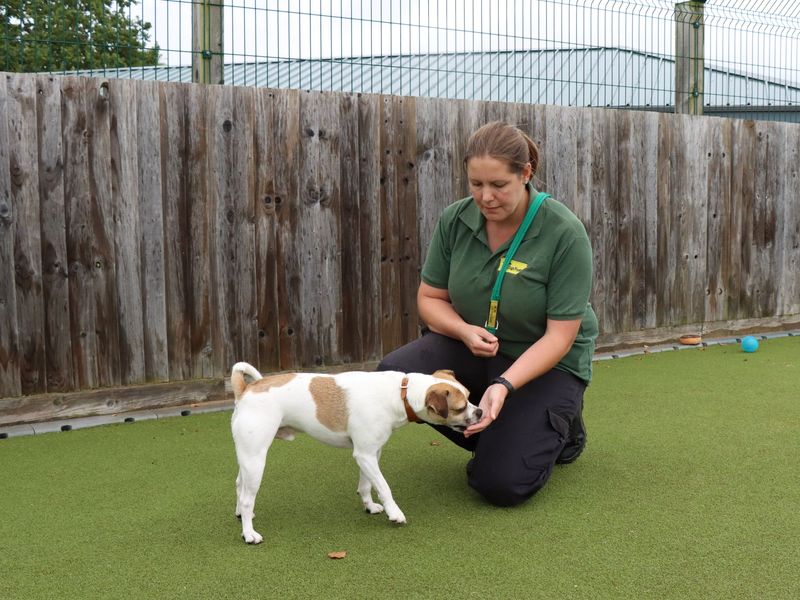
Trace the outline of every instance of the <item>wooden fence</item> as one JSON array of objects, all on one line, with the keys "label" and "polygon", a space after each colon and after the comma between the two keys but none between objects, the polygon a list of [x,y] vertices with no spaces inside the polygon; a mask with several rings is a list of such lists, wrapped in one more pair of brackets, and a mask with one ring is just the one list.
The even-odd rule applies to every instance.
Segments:
[{"label": "wooden fence", "polygon": [[523,125],[541,145],[543,156],[537,184],[573,208],[587,226],[595,251],[594,301],[604,338],[700,324],[795,318],[800,312],[800,125],[612,110],[97,79],[1,74],[0,79],[0,398],[159,382],[223,378],[235,360],[248,360],[264,371],[370,362],[418,334],[415,298],[421,260],[438,214],[448,203],[467,194],[462,153],[468,134],[487,120],[502,119]]}]

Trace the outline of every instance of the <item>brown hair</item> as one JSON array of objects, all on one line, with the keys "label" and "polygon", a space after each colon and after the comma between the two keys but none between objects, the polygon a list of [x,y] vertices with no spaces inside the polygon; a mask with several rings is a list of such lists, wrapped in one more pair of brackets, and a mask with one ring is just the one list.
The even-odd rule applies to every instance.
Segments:
[{"label": "brown hair", "polygon": [[517,127],[501,121],[493,121],[481,127],[472,134],[468,141],[464,162],[465,166],[471,158],[476,157],[488,156],[506,163],[513,173],[522,173],[526,164],[530,162],[532,169],[532,177],[536,172],[539,160],[539,151],[534,141]]}]

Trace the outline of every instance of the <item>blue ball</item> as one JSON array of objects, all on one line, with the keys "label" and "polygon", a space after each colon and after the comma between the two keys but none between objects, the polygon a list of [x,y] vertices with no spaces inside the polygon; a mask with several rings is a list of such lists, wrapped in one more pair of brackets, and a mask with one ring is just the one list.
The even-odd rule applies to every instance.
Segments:
[{"label": "blue ball", "polygon": [[745,336],[741,341],[741,347],[744,352],[750,353],[754,352],[758,349],[759,343],[757,339],[753,336]]}]

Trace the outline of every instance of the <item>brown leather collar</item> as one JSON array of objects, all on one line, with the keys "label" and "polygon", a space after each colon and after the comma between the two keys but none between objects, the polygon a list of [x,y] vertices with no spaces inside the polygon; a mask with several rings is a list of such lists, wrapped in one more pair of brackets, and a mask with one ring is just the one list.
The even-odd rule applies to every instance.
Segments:
[{"label": "brown leather collar", "polygon": [[409,422],[422,422],[413,410],[407,400],[407,395],[408,383],[409,379],[406,375],[403,379],[401,383],[401,398],[404,404],[405,411]]}]

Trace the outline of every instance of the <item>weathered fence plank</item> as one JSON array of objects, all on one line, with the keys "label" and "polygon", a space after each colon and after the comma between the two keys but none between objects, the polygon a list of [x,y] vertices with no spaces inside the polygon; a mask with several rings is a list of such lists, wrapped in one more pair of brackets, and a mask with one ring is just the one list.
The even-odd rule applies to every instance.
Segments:
[{"label": "weathered fence plank", "polygon": [[299,278],[298,272],[300,260],[291,253],[293,232],[297,226],[298,213],[297,200],[299,192],[299,178],[300,120],[300,93],[296,90],[276,90],[273,111],[275,150],[275,202],[278,232],[277,263],[282,271],[278,278],[278,313],[280,336],[280,369],[288,369],[295,365],[304,364],[301,358],[304,315],[297,301]]},{"label": "weathered fence plank", "polygon": [[48,392],[62,392],[72,390],[74,386],[70,350],[71,346],[69,318],[68,266],[65,233],[65,219],[61,124],[61,94],[60,81],[50,76],[41,76],[36,78],[37,92],[37,133],[39,141],[38,166],[41,227],[42,271],[44,302],[46,369],[46,388]]},{"label": "weathered fence plank", "polygon": [[189,200],[188,211],[189,240],[186,250],[189,257],[189,273],[188,291],[191,340],[191,370],[193,378],[208,378],[219,374],[214,369],[212,346],[211,277],[211,217],[208,188],[209,184],[209,141],[207,121],[208,104],[207,91],[212,88],[205,86],[189,86],[186,92],[186,195]]},{"label": "weathered fence plank", "polygon": [[643,279],[639,272],[642,256],[634,252],[634,227],[642,222],[634,223],[634,212],[639,213],[636,209],[635,187],[639,183],[633,173],[636,149],[633,128],[633,114],[629,111],[622,111],[616,115],[616,137],[619,160],[617,167],[616,231],[612,234],[616,241],[616,249],[614,255],[617,295],[617,331],[631,331],[633,327],[633,290],[637,281]]},{"label": "weathered fence plank", "polygon": [[750,270],[754,277],[755,289],[750,288],[750,293],[754,295],[755,316],[764,317],[773,313],[777,299],[777,282],[776,277],[778,273],[776,262],[779,237],[778,208],[778,197],[781,193],[783,175],[775,173],[773,165],[781,164],[781,155],[785,150],[785,140],[782,123],[774,122],[760,121],[756,123],[755,202],[753,209],[753,251],[751,258]]},{"label": "weathered fence plank", "polygon": [[380,218],[380,148],[381,110],[380,97],[375,95],[359,95],[357,104],[358,117],[359,170],[358,185],[360,204],[358,229],[360,240],[360,255],[358,259],[361,271],[361,280],[359,316],[362,328],[364,360],[376,360],[381,357],[383,350],[381,342],[381,325],[382,321],[381,298],[382,294],[381,281],[382,265],[381,261]]},{"label": "weathered fence plank", "polygon": [[89,118],[84,97],[84,80],[74,77],[62,78],[62,134],[63,146],[66,241],[69,270],[69,290],[70,330],[73,374],[77,390],[99,386],[96,358],[98,352],[96,332],[96,308],[93,281],[90,174],[88,147]]},{"label": "weathered fence plank", "polygon": [[227,372],[233,363],[239,360],[257,361],[257,326],[255,316],[255,283],[254,172],[251,158],[253,149],[252,120],[253,95],[251,89],[223,87],[209,91],[209,127],[212,140],[209,157],[213,173],[209,200],[212,207],[212,298],[214,363],[217,372]]},{"label": "weathered fence plank", "polygon": [[800,200],[800,141],[800,127],[786,127],[785,149],[783,167],[780,172],[785,179],[782,200],[783,214],[779,219],[783,224],[782,236],[783,240],[781,270],[777,277],[778,292],[777,315],[792,315],[800,313],[800,279],[797,275],[800,271]]},{"label": "weathered fence plank", "polygon": [[120,371],[120,382],[127,385],[146,381],[144,331],[144,322],[142,270],[139,178],[138,100],[137,96],[138,84],[120,79],[109,81],[109,102],[112,202],[114,209],[114,224],[116,288],[118,315]]},{"label": "weathered fence plank", "polygon": [[[591,227],[589,231],[594,251],[594,267],[593,298],[598,299],[595,306],[601,334],[620,331],[618,322],[619,288],[617,279],[615,254],[617,250],[618,191],[617,186],[617,148],[614,112],[601,109],[591,109],[592,129],[592,187],[595,191],[592,200]],[[548,133],[548,144],[562,134],[551,122],[550,110],[547,117]],[[555,156],[549,159],[548,173],[561,168]]]},{"label": "weathered fence plank", "polygon": [[149,382],[166,381],[169,377],[169,359],[167,341],[167,324],[165,266],[165,239],[163,203],[163,183],[164,179],[160,127],[162,109],[159,94],[159,85],[154,82],[143,82],[137,87],[138,122],[139,211],[141,240],[142,297],[144,324],[144,352],[146,377]]},{"label": "weathered fence plank", "polygon": [[746,315],[755,315],[756,311],[751,299],[753,296],[751,291],[755,288],[751,266],[751,256],[754,244],[753,233],[755,198],[755,178],[756,140],[755,123],[749,120],[733,122],[732,188],[731,193],[732,201],[730,205],[732,236],[732,258],[728,289],[731,296],[729,300],[736,312],[730,311],[737,318],[742,318]]},{"label": "weathered fence plank", "polygon": [[190,260],[186,252],[191,234],[188,205],[190,201],[186,187],[187,162],[186,139],[186,102],[188,85],[162,86],[159,91],[162,110],[160,128],[162,155],[162,193],[164,236],[164,264],[167,349],[170,381],[177,381],[190,378],[192,371],[191,340]]},{"label": "weathered fence plank", "polygon": [[396,126],[401,135],[397,137],[393,150],[396,197],[397,201],[396,227],[395,234],[398,238],[398,249],[396,265],[399,270],[399,279],[400,313],[401,329],[402,343],[406,343],[416,338],[419,334],[419,322],[416,306],[416,293],[419,283],[420,263],[416,156],[416,102],[414,98],[401,98],[393,116],[400,119]]},{"label": "weathered fence plank", "polygon": [[108,80],[88,78],[84,80],[84,99],[87,104],[87,130],[90,197],[89,202],[91,229],[91,278],[95,300],[95,335],[97,339],[97,369],[99,385],[105,387],[120,384],[119,329],[118,305],[116,301],[115,244],[115,226],[113,222],[112,168],[111,163]]},{"label": "weathered fence plank", "polygon": [[730,313],[728,284],[731,280],[731,256],[739,250],[732,245],[732,231],[729,208],[731,204],[731,174],[732,130],[730,121],[725,121],[710,131],[708,150],[708,178],[707,182],[708,222],[708,236],[706,247],[707,275],[707,292],[704,313],[707,320],[720,321],[729,317]]},{"label": "weathered fence plank", "polygon": [[6,282],[0,288],[0,396],[17,396],[21,394],[20,372],[19,367],[16,286],[10,284],[15,278],[14,263],[15,205],[12,199],[12,190],[10,166],[10,155],[11,141],[8,130],[8,93],[7,86],[12,76],[0,77],[0,281]]},{"label": "weathered fence plank", "polygon": [[279,151],[275,128],[273,109],[275,105],[275,93],[271,90],[255,89],[253,124],[254,128],[255,198],[255,267],[257,343],[257,367],[263,373],[279,370],[280,366],[280,336],[278,314],[278,277],[282,268],[277,261],[277,251],[275,162]]},{"label": "weathered fence plank", "polygon": [[23,394],[39,393],[46,390],[46,365],[44,331],[44,299],[42,285],[39,180],[38,175],[38,139],[36,127],[36,80],[26,75],[16,74],[7,81],[8,94],[7,117],[8,137],[11,142],[9,150],[10,188],[15,220],[14,251],[14,260],[16,296],[16,309],[21,390]]},{"label": "weathered fence plank", "polygon": [[454,171],[447,157],[447,143],[451,138],[450,121],[454,122],[457,116],[456,112],[447,108],[452,105],[444,99],[428,98],[418,98],[416,104],[416,128],[418,135],[415,162],[418,176],[417,181],[420,252],[423,262],[439,216],[445,207],[457,197],[452,187]]},{"label": "weathered fence plank", "polygon": [[42,268],[38,165],[38,133],[36,129],[36,79],[23,75],[13,75],[8,81],[8,97],[7,108],[11,186],[11,199],[14,209],[14,284],[16,288],[16,298],[20,379],[23,394],[32,394],[42,392],[46,390],[44,324],[44,297],[42,287]]},{"label": "weathered fence plank", "polygon": [[293,312],[291,322],[301,335],[301,357],[303,366],[333,364],[340,360],[340,342],[342,331],[341,225],[339,217],[341,208],[340,153],[339,94],[328,95],[317,92],[301,92],[299,110],[300,129],[299,168],[299,194],[292,200],[296,218],[295,228],[291,236],[281,237],[288,256],[292,258],[297,284],[290,290],[292,303],[299,312]]},{"label": "weathered fence plank", "polygon": [[380,174],[381,190],[380,199],[381,215],[380,220],[381,258],[381,290],[395,290],[395,293],[383,293],[381,308],[381,331],[382,349],[394,349],[404,343],[402,321],[398,316],[402,311],[402,301],[400,297],[400,280],[397,262],[401,252],[397,220],[399,200],[397,196],[395,169],[396,164],[391,155],[397,141],[403,135],[400,126],[400,109],[398,97],[393,96],[381,96],[381,105],[382,123],[380,139]]},{"label": "weathered fence plank", "polygon": [[364,285],[361,260],[363,250],[360,224],[363,210],[359,189],[359,176],[361,159],[359,141],[359,113],[358,98],[353,95],[344,94],[339,97],[339,135],[338,144],[340,157],[339,161],[341,249],[340,261],[341,267],[341,360],[345,362],[357,362],[364,354],[364,320],[362,299],[372,291]]},{"label": "weathered fence plank", "polygon": [[442,108],[444,110],[455,114],[456,119],[448,118],[448,128],[445,132],[445,137],[441,145],[446,149],[446,153],[452,174],[452,195],[446,204],[469,195],[469,185],[464,162],[469,136],[486,122],[484,102],[474,102],[462,100],[456,100]]},{"label": "weathered fence plank", "polygon": [[637,111],[632,111],[631,116],[629,155],[628,160],[631,166],[630,190],[626,191],[630,199],[629,207],[630,213],[631,246],[630,323],[627,331],[636,331],[655,326],[656,286],[655,287],[657,252],[656,240],[657,232],[657,171],[651,167],[657,160],[658,119],[656,114]]}]

